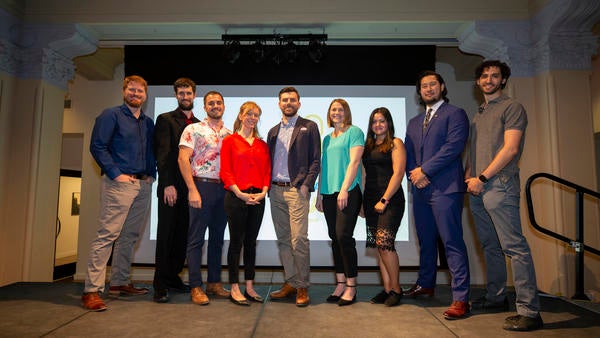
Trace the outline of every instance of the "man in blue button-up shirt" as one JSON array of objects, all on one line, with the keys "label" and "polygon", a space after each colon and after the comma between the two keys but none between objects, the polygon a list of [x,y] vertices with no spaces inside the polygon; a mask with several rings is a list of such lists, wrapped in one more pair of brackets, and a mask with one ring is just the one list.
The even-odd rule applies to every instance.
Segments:
[{"label": "man in blue button-up shirt", "polygon": [[87,272],[82,300],[84,308],[94,311],[106,310],[106,306],[98,294],[104,291],[107,262],[113,250],[110,283],[110,293],[116,295],[140,295],[149,292],[144,288],[135,288],[129,280],[131,262],[135,244],[147,221],[150,208],[151,185],[156,177],[156,169],[152,146],[154,122],[144,114],[141,107],[147,97],[147,82],[139,76],[127,76],[123,83],[123,105],[106,109],[97,117],[91,137],[90,152],[100,167],[103,174],[102,180],[99,225],[96,237],[92,243],[89,255]]},{"label": "man in blue button-up shirt", "polygon": [[321,139],[317,123],[299,116],[298,111],[301,105],[298,91],[293,87],[284,87],[279,94],[279,107],[282,112],[281,122],[273,127],[268,134],[267,140],[272,160],[272,185],[269,193],[271,205],[271,213],[278,241],[279,255],[284,268],[285,282],[282,288],[270,294],[270,298],[274,300],[286,299],[290,296],[296,295],[296,306],[303,307],[309,305],[310,299],[308,294],[310,265],[310,260],[308,232],[308,219],[310,195],[314,190],[315,182],[320,171]]}]

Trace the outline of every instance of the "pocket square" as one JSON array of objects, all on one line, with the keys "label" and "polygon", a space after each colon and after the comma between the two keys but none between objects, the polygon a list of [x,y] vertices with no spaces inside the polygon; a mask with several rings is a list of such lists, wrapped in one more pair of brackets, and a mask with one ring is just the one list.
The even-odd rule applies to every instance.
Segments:
[{"label": "pocket square", "polygon": [[309,130],[305,127],[301,127],[300,130],[302,131],[304,131]]}]

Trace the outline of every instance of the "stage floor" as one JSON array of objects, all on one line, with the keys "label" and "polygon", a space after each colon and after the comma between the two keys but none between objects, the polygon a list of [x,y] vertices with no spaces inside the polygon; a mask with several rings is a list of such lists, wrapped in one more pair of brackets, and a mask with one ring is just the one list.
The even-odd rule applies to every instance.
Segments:
[{"label": "stage floor", "polygon": [[[153,303],[151,295],[125,298],[104,297],[108,307],[105,312],[88,312],[80,306],[80,299],[83,286],[80,282],[64,281],[54,283],[18,283],[0,288],[0,337],[227,337],[474,337],[600,337],[600,313],[594,310],[597,304],[591,304],[591,311],[564,299],[542,295],[542,317],[545,323],[543,330],[522,333],[505,331],[502,326],[505,317],[514,314],[514,293],[510,294],[511,307],[509,312],[486,314],[474,312],[466,319],[450,321],[444,319],[442,314],[451,302],[450,287],[442,285],[436,288],[436,296],[431,299],[404,299],[401,305],[390,308],[369,303],[369,299],[380,291],[380,287],[373,285],[359,285],[357,303],[344,307],[326,303],[325,299],[334,288],[330,285],[313,285],[309,290],[312,305],[300,309],[292,302],[272,301],[268,298],[265,303],[252,303],[250,307],[237,306],[225,299],[212,299],[208,306],[193,305],[188,294],[171,293],[171,302],[164,304]],[[280,285],[258,284],[255,289],[265,298],[270,291],[278,289]],[[471,298],[475,299],[483,294],[483,288],[473,288]],[[135,283],[139,286],[149,284]]]}]

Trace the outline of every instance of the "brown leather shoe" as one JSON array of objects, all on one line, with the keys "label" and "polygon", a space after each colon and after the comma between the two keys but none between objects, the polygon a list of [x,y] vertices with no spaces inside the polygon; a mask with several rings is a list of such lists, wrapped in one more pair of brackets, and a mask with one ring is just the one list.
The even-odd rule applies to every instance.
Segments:
[{"label": "brown leather shoe", "polygon": [[276,300],[284,299],[288,297],[296,294],[297,292],[296,288],[292,287],[290,284],[286,283],[278,290],[270,293],[270,298]]},{"label": "brown leather shoe", "polygon": [[191,299],[193,303],[200,305],[205,305],[209,304],[209,299],[202,288],[200,287],[193,287],[191,290]]},{"label": "brown leather shoe", "polygon": [[218,283],[207,283],[206,289],[206,293],[209,295],[213,295],[218,297],[221,298],[229,298],[230,295],[230,291],[224,288],[220,282],[216,282]]},{"label": "brown leather shoe", "polygon": [[430,288],[422,287],[418,284],[414,284],[411,288],[405,291],[403,291],[403,295],[407,297],[414,297],[412,298],[422,295],[426,295],[433,298],[435,289],[434,288]]},{"label": "brown leather shoe", "polygon": [[296,306],[300,307],[304,307],[309,305],[310,303],[310,297],[309,299],[307,288],[298,288],[297,291],[296,302]]},{"label": "brown leather shoe", "polygon": [[82,296],[82,304],[85,309],[92,311],[97,311],[97,312],[106,310],[108,308],[100,297],[98,292],[90,292],[88,293],[84,293]]},{"label": "brown leather shoe", "polygon": [[453,301],[451,305],[443,314],[445,319],[450,320],[461,319],[467,317],[470,312],[470,307],[468,302],[458,301]]},{"label": "brown leather shoe", "polygon": [[130,284],[117,286],[113,286],[111,285],[109,289],[109,294],[115,296],[129,296],[144,295],[148,293],[149,292],[149,288],[135,288],[133,284],[131,282]]}]

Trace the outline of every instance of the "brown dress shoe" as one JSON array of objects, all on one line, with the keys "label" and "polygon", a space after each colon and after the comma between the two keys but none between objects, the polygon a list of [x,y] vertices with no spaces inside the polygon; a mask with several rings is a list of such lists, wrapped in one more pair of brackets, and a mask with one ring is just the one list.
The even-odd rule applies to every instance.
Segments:
[{"label": "brown dress shoe", "polygon": [[451,305],[443,314],[445,319],[450,320],[460,319],[464,318],[468,315],[470,311],[470,307],[468,302],[458,301],[453,301]]},{"label": "brown dress shoe", "polygon": [[296,294],[297,292],[296,288],[292,287],[290,284],[286,283],[282,286],[282,288],[276,291],[270,293],[270,297],[275,300],[284,299],[288,297]]},{"label": "brown dress shoe", "polygon": [[414,297],[412,298],[422,295],[426,295],[430,297],[434,297],[434,288],[428,288],[419,286],[421,285],[415,284],[409,289],[405,291],[403,291],[403,295],[409,297]]},{"label": "brown dress shoe", "polygon": [[148,293],[150,289],[146,288],[136,288],[131,282],[130,284],[117,286],[113,286],[111,285],[109,289],[109,294],[115,296],[129,296],[144,295]]},{"label": "brown dress shoe", "polygon": [[229,298],[230,295],[230,291],[224,288],[220,282],[216,282],[218,283],[207,283],[206,289],[206,293],[209,295],[213,295],[218,297],[221,298]]},{"label": "brown dress shoe", "polygon": [[90,293],[85,293],[82,295],[82,299],[83,307],[88,310],[93,311],[103,311],[107,309],[107,307],[100,297],[98,292],[88,292]]},{"label": "brown dress shoe", "polygon": [[296,306],[300,307],[304,307],[309,305],[310,301],[308,294],[307,288],[298,288],[297,291],[296,302]]},{"label": "brown dress shoe", "polygon": [[200,305],[205,305],[209,304],[209,299],[202,288],[200,287],[193,287],[191,290],[191,299],[193,303]]}]

